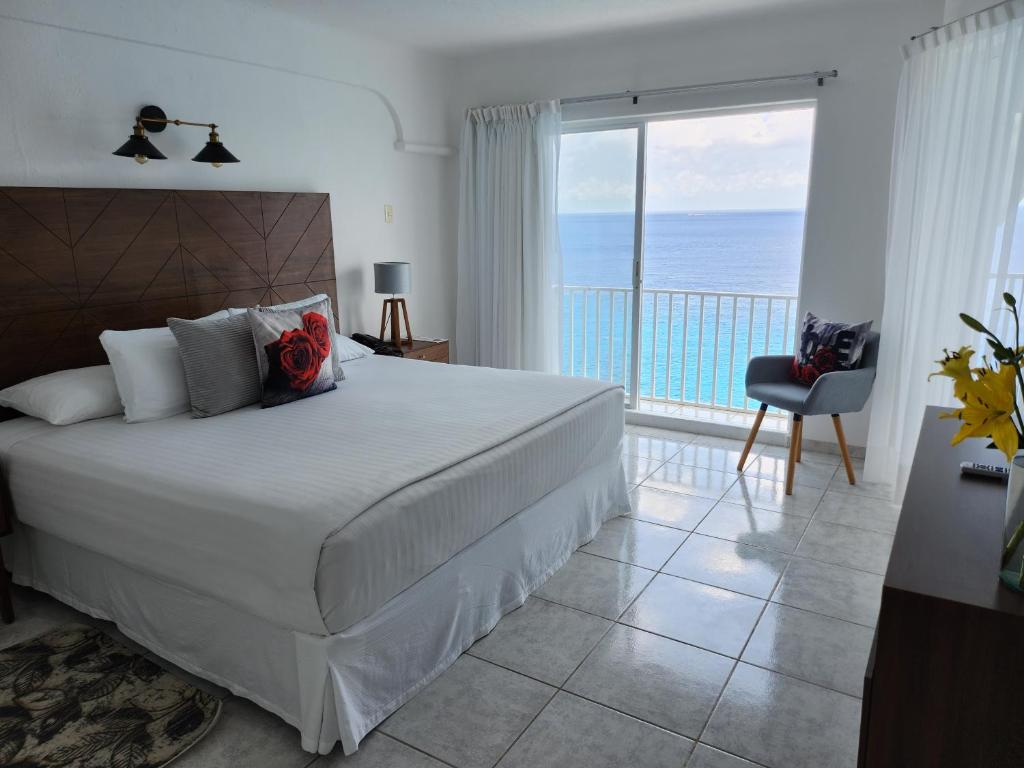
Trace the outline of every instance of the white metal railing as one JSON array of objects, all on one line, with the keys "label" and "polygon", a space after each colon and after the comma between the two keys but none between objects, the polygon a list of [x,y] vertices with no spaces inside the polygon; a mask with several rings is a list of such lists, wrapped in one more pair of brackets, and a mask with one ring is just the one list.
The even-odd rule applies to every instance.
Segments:
[{"label": "white metal railing", "polygon": [[[748,412],[755,408],[745,395],[744,381],[749,358],[765,354],[791,354],[795,346],[797,296],[745,293],[732,293],[649,288],[642,291],[640,315],[638,397],[673,404],[688,404]],[[564,285],[563,290],[562,318],[563,334],[562,374],[620,382],[631,392],[630,360],[633,341],[632,324],[633,288]]]}]

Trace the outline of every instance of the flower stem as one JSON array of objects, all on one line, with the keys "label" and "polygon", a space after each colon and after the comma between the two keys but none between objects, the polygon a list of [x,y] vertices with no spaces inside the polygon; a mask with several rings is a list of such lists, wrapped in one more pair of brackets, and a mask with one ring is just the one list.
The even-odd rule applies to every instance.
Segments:
[{"label": "flower stem", "polygon": [[[1014,317],[1015,331],[1015,347],[1013,350],[1013,365],[1016,373],[1016,377],[1021,389],[1021,393],[1024,394],[1024,377],[1022,374],[1018,356],[1020,348],[1020,317],[1014,302],[1011,308]],[[1019,436],[1018,443],[1020,443],[1020,439],[1024,434],[1024,420],[1021,419],[1021,415],[1018,404],[1017,392],[1014,392],[1014,408],[1017,414],[1019,429],[1018,434]],[[1024,571],[1022,571],[1022,578],[1024,578]]]},{"label": "flower stem", "polygon": [[1004,549],[1002,556],[1001,564],[1003,568],[1007,565],[1024,538],[1024,521],[1023,519],[1014,532]]}]

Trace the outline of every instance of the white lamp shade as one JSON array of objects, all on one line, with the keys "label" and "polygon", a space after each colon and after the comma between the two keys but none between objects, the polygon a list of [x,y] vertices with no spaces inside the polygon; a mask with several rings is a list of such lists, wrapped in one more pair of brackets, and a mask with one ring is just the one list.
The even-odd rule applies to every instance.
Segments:
[{"label": "white lamp shade", "polygon": [[379,262],[374,264],[375,292],[379,294],[401,294],[408,293],[411,288],[411,264],[407,262]]}]

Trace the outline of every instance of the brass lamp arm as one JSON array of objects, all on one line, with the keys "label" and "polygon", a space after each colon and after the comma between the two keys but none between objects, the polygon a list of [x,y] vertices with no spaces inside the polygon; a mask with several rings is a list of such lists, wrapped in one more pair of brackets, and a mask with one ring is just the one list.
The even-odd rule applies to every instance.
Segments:
[{"label": "brass lamp arm", "polygon": [[150,117],[143,118],[140,114],[136,118],[136,125],[145,128],[144,123],[153,123],[172,124],[178,126],[184,125],[202,127],[206,127],[212,130],[216,129],[217,125],[213,123],[206,123],[189,121],[178,119],[173,119]]}]

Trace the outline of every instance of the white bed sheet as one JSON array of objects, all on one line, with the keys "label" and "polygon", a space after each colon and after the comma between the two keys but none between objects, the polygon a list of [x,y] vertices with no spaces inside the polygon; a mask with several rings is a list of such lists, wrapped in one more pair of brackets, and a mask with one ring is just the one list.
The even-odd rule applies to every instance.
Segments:
[{"label": "white bed sheet", "polygon": [[599,529],[603,521],[630,509],[618,443],[594,465],[505,522],[390,601],[372,615],[341,632],[325,637],[284,628],[215,598],[174,585],[49,534],[19,525],[12,537],[0,541],[16,582],[42,590],[93,616],[113,620],[126,635],[182,667],[254,701],[300,730],[303,749],[327,754],[338,740],[349,755],[368,732],[449,666],[461,652],[492,629],[502,615],[517,607]]},{"label": "white bed sheet", "polygon": [[25,419],[0,425],[0,452],[20,522],[191,591],[203,594],[284,627],[320,636],[347,629],[497,526],[616,451],[622,428],[622,390],[585,380],[372,357],[346,364],[347,380],[335,392],[272,410],[247,409],[201,421],[182,416],[152,423],[127,425],[115,418],[58,428]]}]

